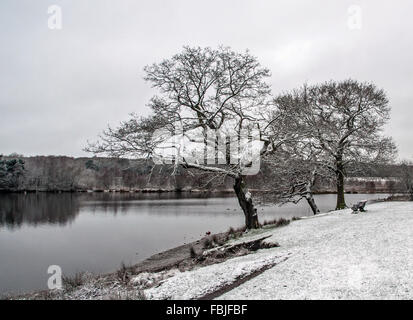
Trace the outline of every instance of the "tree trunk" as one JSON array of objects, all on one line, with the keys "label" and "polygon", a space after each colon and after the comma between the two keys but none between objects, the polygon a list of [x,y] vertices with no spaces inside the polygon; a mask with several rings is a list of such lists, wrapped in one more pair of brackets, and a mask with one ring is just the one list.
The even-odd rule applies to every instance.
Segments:
[{"label": "tree trunk", "polygon": [[306,193],[305,197],[309,205],[312,210],[314,215],[321,213],[317,206],[314,199],[312,189],[315,184],[316,180],[316,169],[314,169],[311,173],[310,179],[306,186]]},{"label": "tree trunk", "polygon": [[245,192],[243,179],[244,178],[240,177],[235,178],[234,189],[238,199],[238,201],[243,211],[245,218],[245,224],[247,229],[258,229],[259,225],[257,211],[253,204],[251,196],[249,192]]},{"label": "tree trunk", "polygon": [[339,161],[337,164],[336,178],[337,190],[337,199],[336,210],[339,210],[344,209],[347,207],[345,202],[344,189],[344,166]]},{"label": "tree trunk", "polygon": [[316,215],[320,213],[320,211],[317,206],[316,204],[313,196],[312,193],[308,193],[306,196],[306,199],[309,205],[312,210],[314,215]]}]

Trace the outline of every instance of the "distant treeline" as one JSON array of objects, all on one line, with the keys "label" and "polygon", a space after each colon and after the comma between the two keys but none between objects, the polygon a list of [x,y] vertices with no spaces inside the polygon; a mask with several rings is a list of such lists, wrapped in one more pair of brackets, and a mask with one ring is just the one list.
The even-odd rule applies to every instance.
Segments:
[{"label": "distant treeline", "polygon": [[[0,183],[0,189],[4,191],[86,191],[90,190],[99,191],[109,190],[124,191],[189,191],[206,190],[221,191],[232,190],[232,179],[216,179],[209,173],[201,173],[188,170],[178,170],[178,174],[173,175],[173,165],[155,165],[152,161],[111,158],[77,158],[62,156],[51,156],[17,157],[10,156],[0,158],[3,164],[3,171],[12,166],[20,165],[18,175],[13,175],[9,168],[8,177],[12,177],[14,181]],[[368,166],[360,164],[352,171],[347,173],[348,177],[347,192],[396,192],[400,188],[398,178],[400,169],[398,165],[392,165]],[[266,185],[273,178],[270,171],[263,166],[259,175],[247,177],[248,184],[252,189],[267,190]],[[321,182],[317,184],[316,192],[335,192],[334,186]],[[21,167],[22,162],[24,167],[23,173]]]},{"label": "distant treeline", "polygon": [[[62,156],[37,156],[33,157],[18,157],[20,161],[24,162],[24,172],[12,183],[0,185],[1,190],[16,191],[83,191],[92,190],[96,191],[113,190],[125,191],[138,190],[154,191],[159,190],[172,191],[170,190],[183,191],[194,189],[210,189],[214,183],[208,181],[206,175],[194,176],[187,170],[180,170],[177,175],[172,175],[173,167],[156,165],[152,161],[111,158],[77,158]],[[9,161],[16,158],[10,157],[3,157],[3,161]],[[220,189],[231,188],[231,185],[222,185]]]}]

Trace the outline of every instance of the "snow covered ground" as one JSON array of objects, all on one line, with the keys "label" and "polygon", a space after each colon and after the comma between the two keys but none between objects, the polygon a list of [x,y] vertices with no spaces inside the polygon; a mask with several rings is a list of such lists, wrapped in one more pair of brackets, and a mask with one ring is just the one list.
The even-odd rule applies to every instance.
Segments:
[{"label": "snow covered ground", "polygon": [[[366,205],[368,212],[356,215],[350,214],[351,210],[344,210],[296,221],[285,227],[251,233],[236,241],[243,241],[270,235],[266,242],[278,242],[280,247],[260,250],[250,255],[234,258],[221,263],[185,272],[178,272],[172,277],[165,280],[158,286],[144,291],[148,299],[196,299],[226,287],[229,288],[217,299],[413,299],[413,203],[405,202],[386,202]],[[266,266],[271,267],[262,273],[257,272]],[[239,280],[244,278],[249,279],[240,285]],[[249,278],[255,271],[257,276]]]}]

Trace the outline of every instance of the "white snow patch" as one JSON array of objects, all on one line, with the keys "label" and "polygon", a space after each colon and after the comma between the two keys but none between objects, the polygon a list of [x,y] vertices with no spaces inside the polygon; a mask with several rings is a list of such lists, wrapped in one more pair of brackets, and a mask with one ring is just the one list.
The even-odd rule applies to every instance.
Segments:
[{"label": "white snow patch", "polygon": [[176,275],[176,274],[181,272],[177,269],[173,269],[169,270],[155,273],[143,272],[139,274],[131,279],[131,283],[138,286],[143,288],[147,288],[165,280],[166,279]]},{"label": "white snow patch", "polygon": [[219,297],[219,299],[413,299],[413,202],[387,202],[367,205],[367,212],[356,215],[350,214],[351,210],[345,210],[333,212],[319,219],[305,219],[297,221],[284,228],[274,229],[274,236],[281,246],[276,254],[282,254],[287,251],[292,253],[290,258]]},{"label": "white snow patch", "polygon": [[189,271],[180,273],[175,276],[164,281],[160,286],[145,290],[145,294],[148,299],[157,299],[161,300],[166,299],[184,299],[186,300],[199,298],[205,295],[213,292],[222,287],[233,283],[238,279],[243,278],[266,266],[281,262],[285,257],[280,256],[272,249],[267,249],[250,255],[234,258],[221,263],[212,265]]}]

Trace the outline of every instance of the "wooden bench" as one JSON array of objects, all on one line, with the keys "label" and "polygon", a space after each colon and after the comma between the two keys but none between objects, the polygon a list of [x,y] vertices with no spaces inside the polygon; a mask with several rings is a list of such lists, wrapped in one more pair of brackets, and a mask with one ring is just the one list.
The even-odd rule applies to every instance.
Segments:
[{"label": "wooden bench", "polygon": [[353,212],[351,213],[355,213],[355,214],[359,212],[359,211],[361,212],[365,212],[366,210],[365,211],[365,206],[367,202],[367,200],[361,200],[363,201],[359,201],[356,205],[355,203],[352,207]]}]

